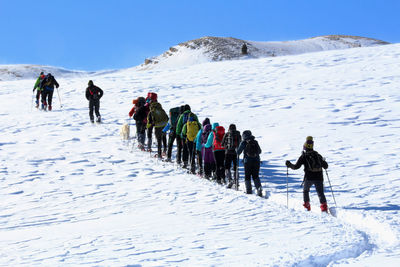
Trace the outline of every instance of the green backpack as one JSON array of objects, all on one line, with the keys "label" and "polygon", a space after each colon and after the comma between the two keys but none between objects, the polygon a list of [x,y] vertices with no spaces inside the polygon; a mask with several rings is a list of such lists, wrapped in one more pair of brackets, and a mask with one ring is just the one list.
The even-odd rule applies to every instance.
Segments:
[{"label": "green backpack", "polygon": [[156,102],[152,102],[150,106],[150,110],[153,120],[155,127],[159,127],[164,126],[167,124],[168,120],[168,116],[162,107],[160,103]]}]

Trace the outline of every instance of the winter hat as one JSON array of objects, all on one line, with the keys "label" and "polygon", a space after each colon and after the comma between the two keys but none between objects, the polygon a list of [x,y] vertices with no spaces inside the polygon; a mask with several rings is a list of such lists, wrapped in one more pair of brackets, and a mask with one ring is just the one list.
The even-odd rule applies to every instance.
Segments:
[{"label": "winter hat", "polygon": [[202,123],[203,128],[205,125],[210,124],[210,120],[211,119],[208,118],[204,119],[204,121]]},{"label": "winter hat", "polygon": [[307,136],[306,141],[303,146],[303,149],[306,150],[313,150],[313,146],[314,142],[313,141],[313,137],[311,136]]},{"label": "winter hat", "polygon": [[229,129],[229,131],[236,131],[236,125],[234,124],[230,124]]},{"label": "winter hat", "polygon": [[251,138],[252,136],[252,134],[250,130],[245,130],[244,132],[243,130],[242,138],[243,140],[247,140]]},{"label": "winter hat", "polygon": [[139,101],[139,98],[135,99],[133,99],[132,103],[134,104],[132,105],[136,105]]},{"label": "winter hat", "polygon": [[212,124],[212,130],[213,130],[220,125],[218,124],[220,123],[216,122]]},{"label": "winter hat", "polygon": [[189,111],[187,110],[191,111],[191,107],[187,104],[185,106],[185,111]]},{"label": "winter hat", "polygon": [[88,86],[93,86],[93,82],[94,81],[90,80],[89,79]]},{"label": "winter hat", "polygon": [[40,75],[44,75],[44,74],[43,70],[41,73],[40,71]]}]

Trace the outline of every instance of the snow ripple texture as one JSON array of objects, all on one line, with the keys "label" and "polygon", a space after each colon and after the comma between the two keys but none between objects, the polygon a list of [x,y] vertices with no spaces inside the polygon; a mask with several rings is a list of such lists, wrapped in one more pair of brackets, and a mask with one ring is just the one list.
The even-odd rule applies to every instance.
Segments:
[{"label": "snow ripple texture", "polygon": [[[193,66],[152,71],[123,70],[96,76],[58,77],[63,109],[55,92],[52,112],[41,112],[31,108],[32,80],[0,81],[0,247],[0,266],[51,266],[74,265],[103,266],[339,266],[343,265],[374,266],[400,266],[399,211],[400,176],[398,158],[400,151],[399,127],[400,44],[379,47],[351,49],[272,58],[200,64]],[[165,110],[188,102],[201,119],[208,118],[227,127],[234,122],[240,131],[251,129],[263,149],[261,175],[263,186],[271,195],[268,200],[225,188],[186,173],[172,164],[166,164],[136,150],[133,140],[121,142],[119,130],[131,107],[132,99],[149,91],[157,92]],[[291,171],[288,178],[289,208],[286,202],[286,159],[295,160],[299,155],[306,135],[314,135],[316,149],[330,162],[329,175],[339,207],[338,218],[321,215],[315,191],[311,191],[312,213],[302,211],[301,171]],[[102,124],[90,125],[84,90],[90,78],[106,92],[101,102]],[[330,206],[334,205],[327,184],[326,194]]]}]

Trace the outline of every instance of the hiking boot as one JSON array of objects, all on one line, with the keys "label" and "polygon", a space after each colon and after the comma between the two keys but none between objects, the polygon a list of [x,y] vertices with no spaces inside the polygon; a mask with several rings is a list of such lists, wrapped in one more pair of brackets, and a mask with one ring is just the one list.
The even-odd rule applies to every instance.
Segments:
[{"label": "hiking boot", "polygon": [[249,180],[245,180],[246,194],[252,194],[252,188],[251,181]]},{"label": "hiking boot", "polygon": [[98,116],[96,120],[96,122],[100,123],[101,121],[101,116]]},{"label": "hiking boot", "polygon": [[94,119],[90,119],[90,122],[93,123],[94,123]]},{"label": "hiking boot", "polygon": [[165,158],[165,162],[172,162],[172,159],[171,158],[167,158],[166,160]]},{"label": "hiking boot", "polygon": [[36,104],[36,108],[39,108],[39,101],[37,100],[35,102]]},{"label": "hiking boot", "polygon": [[327,213],[328,212],[328,208],[327,203],[323,203],[320,205],[321,211],[322,212],[326,212]]},{"label": "hiking boot", "polygon": [[188,167],[188,163],[186,162],[184,162],[182,168],[187,169]]},{"label": "hiking boot", "polygon": [[263,197],[263,192],[262,187],[258,187],[260,188],[257,188],[257,196],[262,197]]},{"label": "hiking boot", "polygon": [[228,189],[232,188],[233,184],[233,181],[230,179],[227,186]]},{"label": "hiking boot", "polygon": [[303,205],[306,210],[309,211],[311,210],[311,207],[309,202],[305,202]]},{"label": "hiking boot", "polygon": [[50,104],[48,107],[48,111],[51,111],[52,110],[52,106]]}]

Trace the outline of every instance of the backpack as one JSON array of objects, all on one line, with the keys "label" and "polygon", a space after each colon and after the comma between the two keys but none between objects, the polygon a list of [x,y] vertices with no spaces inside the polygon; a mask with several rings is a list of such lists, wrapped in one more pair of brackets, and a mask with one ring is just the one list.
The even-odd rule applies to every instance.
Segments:
[{"label": "backpack", "polygon": [[47,74],[44,78],[40,83],[40,88],[43,89],[46,87],[52,86],[51,85],[53,80],[53,76],[51,74]]},{"label": "backpack", "polygon": [[232,131],[234,132],[229,131],[226,135],[225,139],[225,143],[224,143],[227,150],[235,150],[239,145],[239,137],[238,137],[240,133],[236,132],[238,131]]},{"label": "backpack", "polygon": [[322,164],[319,153],[315,151],[305,151],[307,152],[303,152],[303,153],[305,160],[306,169],[309,171],[314,172],[318,172],[322,171]]},{"label": "backpack", "polygon": [[186,135],[188,140],[192,142],[193,142],[196,137],[197,134],[199,130],[199,126],[197,122],[193,120],[189,120],[186,125],[187,129]]},{"label": "backpack", "polygon": [[176,128],[180,113],[180,107],[174,107],[176,108],[171,108],[169,112],[170,114],[170,124],[172,129],[176,129]]},{"label": "backpack", "polygon": [[222,126],[218,126],[215,128],[214,135],[214,139],[213,146],[214,150],[226,149],[222,146],[222,141],[223,137],[225,134],[225,128]]},{"label": "backpack", "polygon": [[257,141],[253,139],[246,141],[246,146],[244,150],[245,155],[247,155],[247,157],[255,158],[259,156],[259,147]]},{"label": "backpack", "polygon": [[152,115],[153,121],[155,125],[155,126],[159,126],[167,122],[168,121],[168,117],[166,113],[162,107],[160,103],[156,102],[152,102],[150,106],[150,111]]},{"label": "backpack", "polygon": [[183,123],[182,125],[186,124],[192,116],[194,114],[190,112],[185,112],[187,113],[183,113],[183,118],[182,123]]},{"label": "backpack", "polygon": [[201,137],[201,144],[206,144],[208,139],[208,137],[211,132],[211,125],[206,125],[203,130]]}]

